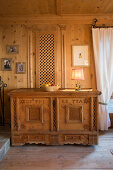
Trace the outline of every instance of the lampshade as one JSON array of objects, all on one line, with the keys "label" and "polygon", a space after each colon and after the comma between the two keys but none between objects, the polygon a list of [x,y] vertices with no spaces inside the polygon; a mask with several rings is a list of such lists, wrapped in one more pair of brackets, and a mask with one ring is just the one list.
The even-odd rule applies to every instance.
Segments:
[{"label": "lampshade", "polygon": [[83,68],[80,68],[76,69],[72,69],[72,80],[84,80],[84,75]]}]

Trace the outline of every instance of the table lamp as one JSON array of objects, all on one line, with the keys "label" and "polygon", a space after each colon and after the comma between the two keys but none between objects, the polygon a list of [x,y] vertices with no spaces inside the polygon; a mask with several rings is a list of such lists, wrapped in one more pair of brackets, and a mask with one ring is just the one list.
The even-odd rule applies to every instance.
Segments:
[{"label": "table lamp", "polygon": [[80,80],[84,80],[84,75],[83,68],[80,68],[76,69],[72,69],[72,80],[76,80],[75,86],[75,90],[80,90],[81,89],[81,85],[79,81]]}]

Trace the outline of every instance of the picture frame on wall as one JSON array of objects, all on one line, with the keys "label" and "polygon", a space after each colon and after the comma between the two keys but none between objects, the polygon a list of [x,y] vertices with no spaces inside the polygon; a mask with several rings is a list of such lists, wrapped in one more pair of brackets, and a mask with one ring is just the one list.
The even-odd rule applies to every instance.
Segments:
[{"label": "picture frame on wall", "polygon": [[0,60],[2,60],[1,64],[2,62],[2,71],[11,71],[12,69],[12,58],[3,58]]},{"label": "picture frame on wall", "polygon": [[6,48],[7,53],[10,54],[14,54],[19,53],[19,45],[7,45]]},{"label": "picture frame on wall", "polygon": [[72,66],[89,66],[89,62],[88,51],[88,45],[73,45],[72,48]]},{"label": "picture frame on wall", "polygon": [[16,65],[16,73],[19,74],[25,74],[26,68],[25,62],[17,62]]}]

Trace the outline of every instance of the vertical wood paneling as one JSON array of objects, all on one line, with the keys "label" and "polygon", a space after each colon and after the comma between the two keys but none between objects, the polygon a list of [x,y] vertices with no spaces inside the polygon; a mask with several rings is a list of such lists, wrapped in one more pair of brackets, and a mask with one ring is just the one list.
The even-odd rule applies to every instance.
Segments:
[{"label": "vertical wood paneling", "polygon": [[[12,71],[2,71],[1,68],[1,63],[0,66],[0,74],[3,80],[9,86],[4,90],[8,91],[12,89],[21,88],[27,88],[28,86],[28,77],[29,73],[31,78],[30,81],[29,79],[31,86],[28,87],[39,87],[38,84],[39,80],[38,65],[39,65],[38,60],[38,55],[37,55],[39,48],[38,49],[39,43],[39,36],[40,32],[44,32],[47,33],[52,31],[55,32],[55,38],[56,36],[55,43],[55,83],[60,85],[61,87],[62,81],[62,69],[64,66],[65,72],[65,87],[67,88],[71,88],[75,82],[74,80],[71,80],[71,73],[72,69],[77,67],[72,67],[72,45],[82,45],[87,44],[89,48],[89,60],[90,64],[88,67],[84,67],[84,70],[85,80],[81,81],[81,84],[82,88],[96,88],[95,68],[94,61],[93,53],[92,40],[92,36],[91,29],[90,25],[82,25],[70,23],[66,25],[65,34],[65,62],[66,60],[65,65],[62,65],[62,42],[61,31],[59,25],[54,25],[50,24],[50,25],[38,24],[34,26],[30,25],[30,30],[26,27],[23,25],[17,24],[19,25],[0,25],[0,64],[1,62],[1,58],[12,58]],[[24,74],[16,74],[16,62],[25,62],[26,64],[26,73]],[[19,45],[19,54],[7,54],[6,51],[6,45]],[[8,121],[10,120],[9,105],[9,99],[7,93],[5,93],[5,102],[8,103],[5,107],[5,112],[6,112],[5,116]],[[29,40],[28,31],[30,32],[30,44],[28,44]],[[30,59],[30,65],[28,64]],[[29,55],[29,59],[28,61],[28,57]]]},{"label": "vertical wood paneling", "polygon": [[[8,91],[12,89],[20,88],[24,87],[25,89],[27,86],[27,72],[24,74],[16,74],[16,62],[25,62],[26,64],[26,71],[27,69],[27,33],[25,27],[22,25],[6,25],[8,26],[3,25],[1,26],[0,27],[0,75],[5,83],[7,83],[7,88],[5,88],[5,122],[10,122],[10,114],[9,109],[10,111],[9,102],[9,98],[7,94]],[[1,58],[12,58],[12,71],[2,71],[2,67]],[[9,45],[19,45],[19,53],[17,54],[8,54],[6,51],[6,46]]]},{"label": "vertical wood paneling", "polygon": [[76,66],[77,67],[72,67],[72,45],[88,45],[89,49],[88,54],[89,52],[89,66],[87,67],[83,67],[84,71],[85,80],[82,80],[80,81],[82,89],[83,88],[95,88],[95,73],[93,60],[92,51],[92,42],[91,31],[91,27],[88,25],[76,25],[72,24],[67,26],[67,49],[66,53],[67,59],[66,57],[67,62],[66,67],[67,80],[67,87],[73,87],[73,84],[75,84],[75,81],[73,80],[71,80],[71,74],[72,68],[79,68]]}]

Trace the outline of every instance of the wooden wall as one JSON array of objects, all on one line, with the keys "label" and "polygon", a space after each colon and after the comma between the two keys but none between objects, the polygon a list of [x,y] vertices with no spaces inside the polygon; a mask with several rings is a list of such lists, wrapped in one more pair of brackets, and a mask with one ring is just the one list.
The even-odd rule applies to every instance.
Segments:
[{"label": "wooden wall", "polygon": [[[18,88],[26,88],[27,86],[27,69],[25,74],[16,74],[16,63],[19,62],[23,62],[27,63],[27,55],[28,57],[27,50],[27,45],[28,47],[27,40],[27,33],[24,27],[25,26],[19,25],[1,25],[0,28],[0,75],[5,83],[7,83],[7,88],[5,88],[5,116],[6,122],[10,122],[10,109],[9,98],[7,94],[9,90],[15,89]],[[12,60],[12,71],[2,71],[2,58],[11,58]],[[19,45],[19,54],[8,54],[6,50],[6,46],[8,45]]]},{"label": "wooden wall", "polygon": [[[28,25],[22,24],[4,24],[0,25],[0,64],[1,62],[1,58],[12,58],[12,71],[2,71],[1,64],[0,65],[0,75],[5,83],[7,83],[7,87],[5,90],[5,116],[6,122],[10,122],[9,102],[9,98],[7,94],[9,90],[15,89],[18,88],[36,87],[37,78],[36,76],[37,62],[36,64],[37,54],[37,33],[49,31],[54,31],[56,36],[55,54],[56,60],[56,83],[60,85],[61,85],[62,81],[62,61],[61,63],[62,57],[61,47],[62,45],[61,41],[62,37],[62,31],[59,25],[55,24],[51,25],[51,24],[47,25],[43,24]],[[75,81],[71,80],[71,74],[72,68],[76,68],[72,66],[72,45],[86,45],[86,43],[89,47],[89,58],[90,64],[88,67],[84,67],[85,80],[81,81],[81,84],[83,88],[96,88],[95,69],[94,64],[93,51],[92,44],[92,40],[91,25],[89,24],[80,24],[76,23],[72,24],[70,21],[70,24],[65,24],[65,28],[63,31],[65,38],[65,87],[69,88],[72,87],[75,82]],[[25,62],[26,64],[26,70],[25,74],[17,74],[16,71],[16,62]],[[19,45],[19,53],[17,54],[8,54],[6,50],[6,45]]]},{"label": "wooden wall", "polygon": [[[1,27],[0,25],[0,58],[11,58],[12,60],[12,71],[2,71],[2,62],[0,65],[0,74],[4,82],[6,82],[8,86],[7,85],[7,90],[18,88],[27,87],[27,72],[24,74],[16,74],[16,62],[26,62],[27,64],[27,45],[28,47],[27,41],[28,43],[27,38],[28,38],[27,33],[24,27],[25,26],[19,25],[10,25],[4,26],[6,25],[2,25]],[[12,54],[7,53],[6,46],[9,45],[19,45],[19,53],[17,54]]]},{"label": "wooden wall", "polygon": [[69,87],[74,87],[71,85],[75,83],[75,81],[71,80],[71,74],[72,68],[76,68],[77,67],[72,67],[72,45],[88,45],[89,49],[89,63],[90,63],[88,67],[83,67],[84,71],[84,74],[85,80],[81,80],[82,89],[83,88],[96,88],[95,71],[94,65],[94,61],[92,47],[92,39],[91,26],[89,25],[80,25],[73,24],[75,25],[69,25],[67,26],[66,35],[67,39],[66,44],[66,72],[67,76],[66,86]]}]

